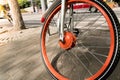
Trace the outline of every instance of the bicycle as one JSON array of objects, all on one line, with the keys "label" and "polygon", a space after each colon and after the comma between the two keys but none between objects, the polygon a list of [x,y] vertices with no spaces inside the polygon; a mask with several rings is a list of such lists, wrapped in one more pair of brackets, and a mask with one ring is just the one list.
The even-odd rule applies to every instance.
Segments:
[{"label": "bicycle", "polygon": [[[42,29],[40,41],[41,51],[41,55],[44,63],[47,70],[50,74],[53,79],[58,80],[106,80],[108,77],[112,72],[117,64],[119,60],[120,50],[120,25],[118,20],[115,14],[109,6],[104,2],[100,0],[55,0],[49,9],[43,15],[40,21],[44,23]],[[87,4],[87,5],[95,7],[98,11],[97,13],[92,13],[86,8],[80,8],[76,9],[75,6],[82,4]]]}]

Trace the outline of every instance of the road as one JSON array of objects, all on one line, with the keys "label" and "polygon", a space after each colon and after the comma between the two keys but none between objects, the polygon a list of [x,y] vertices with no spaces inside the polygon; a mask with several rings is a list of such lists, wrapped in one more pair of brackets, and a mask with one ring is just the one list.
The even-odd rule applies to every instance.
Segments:
[{"label": "road", "polygon": [[[41,25],[40,22],[41,14],[37,13],[24,13],[22,14],[23,18],[23,19],[25,23],[26,27],[37,27]],[[8,26],[12,26],[11,22],[10,24],[9,21],[6,19],[0,19],[0,27],[4,26],[3,25],[7,27]]]},{"label": "road", "polygon": [[[42,60],[41,62],[40,51],[40,45],[39,41],[40,31],[33,34],[32,33],[33,32],[39,29],[37,27],[35,30],[31,31],[31,33],[32,34],[28,35],[24,37],[26,38],[18,40],[7,44],[8,45],[0,46],[0,80],[53,80],[47,72],[44,66]],[[40,20],[40,16],[42,15],[36,14],[23,14],[23,16],[25,23],[27,26],[28,27],[36,27],[41,26],[39,22]],[[120,72],[119,68],[120,66],[120,62],[119,62],[116,69],[115,70],[112,74],[108,79],[109,80],[120,80]],[[7,20],[3,19],[1,20],[0,21],[0,25],[5,24],[3,25],[8,25],[10,24]],[[117,10],[116,14],[120,19],[120,10]]]}]

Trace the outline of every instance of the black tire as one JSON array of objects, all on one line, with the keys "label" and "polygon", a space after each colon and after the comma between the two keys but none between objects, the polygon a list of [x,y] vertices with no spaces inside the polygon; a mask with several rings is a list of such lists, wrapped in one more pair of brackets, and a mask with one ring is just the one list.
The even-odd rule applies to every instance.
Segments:
[{"label": "black tire", "polygon": [[[53,24],[56,20],[57,12],[59,12],[61,5],[61,4],[60,0],[59,0],[57,1],[56,1],[53,7],[51,7],[48,13],[42,29],[40,41],[41,51],[41,55],[44,63],[47,70],[53,78],[53,79],[58,80],[105,80],[112,72],[117,64],[119,60],[120,50],[120,27],[119,22],[115,14],[111,9],[111,8],[106,5],[107,4],[99,0],[69,0],[67,1],[67,5],[73,4],[75,3],[84,2],[89,4],[93,6],[98,10],[99,10],[99,13],[95,14],[90,13],[86,12],[82,12],[77,11],[78,13],[73,15],[77,17],[75,17],[75,21],[78,21],[82,24],[78,26],[77,27],[75,26],[79,32],[79,34],[77,34],[76,44],[74,46],[71,46],[72,48],[67,50],[61,49],[61,47],[58,42],[59,42],[59,33],[58,33],[56,25],[53,25]],[[91,18],[89,23],[87,22],[84,24],[83,24],[84,19],[86,21],[90,19],[88,18]],[[50,37],[48,34],[48,29],[50,29],[51,35]],[[98,27],[109,27],[106,29],[102,29]],[[69,22],[65,21],[65,25],[69,25]],[[69,20],[67,16],[65,20]],[[93,18],[94,15],[95,20],[92,20]],[[96,22],[96,20],[99,20],[99,22]],[[65,28],[65,32],[67,32],[66,30]],[[102,21],[104,21],[104,22],[100,22]],[[84,61],[85,63],[85,64],[83,63]],[[77,14],[80,13],[82,14]],[[105,18],[104,20],[102,19]],[[84,26],[81,25],[86,25]],[[82,26],[82,28],[80,27],[81,26]],[[85,28],[88,27],[87,29]],[[82,41],[84,42],[79,42]],[[106,46],[108,47],[103,47]],[[95,29],[94,27],[95,25]]]}]

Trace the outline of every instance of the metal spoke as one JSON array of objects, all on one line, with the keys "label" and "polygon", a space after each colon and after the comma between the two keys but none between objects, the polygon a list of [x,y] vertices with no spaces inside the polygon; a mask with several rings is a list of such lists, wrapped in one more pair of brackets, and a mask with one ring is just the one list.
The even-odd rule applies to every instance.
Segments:
[{"label": "metal spoke", "polygon": [[[74,55],[73,56],[75,57],[76,57],[76,58],[83,66],[88,72],[91,76],[93,75],[87,67],[81,60],[78,56]],[[73,55],[74,53],[72,52]]]},{"label": "metal spoke", "polygon": [[[98,61],[103,65],[104,63],[100,60],[88,49],[88,52]],[[82,43],[81,44],[83,48],[86,48]]]},{"label": "metal spoke", "polygon": [[107,58],[108,56],[101,54],[95,53],[95,52],[92,54],[100,56],[105,57]]}]

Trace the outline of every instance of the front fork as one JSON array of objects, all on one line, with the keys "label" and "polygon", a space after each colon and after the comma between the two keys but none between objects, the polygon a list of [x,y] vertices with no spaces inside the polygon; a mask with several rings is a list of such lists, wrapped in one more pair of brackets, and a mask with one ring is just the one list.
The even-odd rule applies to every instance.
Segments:
[{"label": "front fork", "polygon": [[[64,42],[64,28],[65,24],[64,26],[65,18],[66,9],[68,9],[65,7],[69,7],[67,6],[66,5],[66,0],[62,0],[61,3],[62,1],[61,12],[60,18],[58,22],[59,25],[58,25],[60,37],[60,40]],[[73,31],[74,24],[73,11],[73,5],[70,5],[69,8],[70,6],[69,15],[69,26],[68,27],[70,31]]]},{"label": "front fork", "polygon": [[63,41],[64,41],[64,27],[65,15],[66,4],[66,0],[61,0],[62,4],[61,9],[61,11],[60,24],[59,28],[60,32],[60,40]]}]

